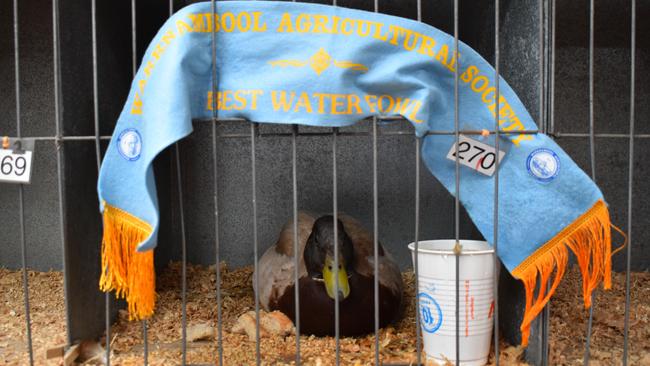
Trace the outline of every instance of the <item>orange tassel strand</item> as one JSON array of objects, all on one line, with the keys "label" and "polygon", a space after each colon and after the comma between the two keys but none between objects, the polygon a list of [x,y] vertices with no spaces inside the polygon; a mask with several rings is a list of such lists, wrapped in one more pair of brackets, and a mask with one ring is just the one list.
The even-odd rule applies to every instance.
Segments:
[{"label": "orange tassel strand", "polygon": [[138,252],[135,248],[151,234],[152,230],[151,226],[139,219],[115,207],[106,204],[103,215],[104,231],[102,243],[102,271],[99,285],[101,290],[106,292],[115,290],[117,298],[125,298],[128,304],[128,313],[131,320],[139,320],[149,318],[154,312],[156,295],[155,290],[155,273],[153,255],[153,249],[145,252]]},{"label": "orange tassel strand", "polygon": [[[521,280],[524,284],[526,296],[526,306],[524,316],[521,324],[522,340],[523,347],[528,344],[531,323],[543,309],[557,288],[565,272],[568,261],[568,248],[575,254],[583,279],[583,298],[586,309],[591,306],[591,294],[602,280],[605,289],[611,288],[611,226],[609,214],[606,204],[600,199],[589,210],[567,227],[518,266],[512,273],[514,277]],[[552,277],[552,283],[547,293],[548,284]]]}]

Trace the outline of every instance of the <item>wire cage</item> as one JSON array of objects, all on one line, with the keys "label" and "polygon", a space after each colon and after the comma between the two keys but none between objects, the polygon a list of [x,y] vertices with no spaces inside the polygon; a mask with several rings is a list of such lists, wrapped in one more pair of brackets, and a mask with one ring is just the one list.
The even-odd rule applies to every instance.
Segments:
[{"label": "wire cage", "polygon": [[[375,247],[380,239],[394,254],[417,288],[417,262],[412,270],[406,243],[436,237],[481,238],[458,201],[421,168],[420,142],[404,119],[374,118],[346,128],[324,128],[252,123],[214,118],[194,122],[195,134],[166,151],[156,160],[162,223],[156,262],[162,285],[159,315],[141,323],[134,339],[135,324],[125,324],[113,295],[98,292],[101,223],[95,190],[98,169],[125,96],[145,48],[165,18],[192,1],[75,2],[54,0],[49,3],[13,0],[0,3],[0,57],[1,107],[0,134],[36,142],[33,184],[0,186],[0,221],[6,229],[0,242],[0,288],[7,289],[0,334],[0,361],[9,364],[47,364],[46,353],[68,356],[83,349],[81,341],[103,338],[103,346],[94,358],[106,364],[170,363],[169,351],[179,364],[424,364],[417,314],[388,330],[375,328],[375,334],[351,342],[338,336],[318,342],[305,334],[274,343],[259,336],[259,302],[250,285],[250,271],[224,267],[256,266],[261,251],[273,243],[282,223],[303,208],[355,214],[373,231]],[[496,73],[505,77],[531,113],[542,131],[553,137],[601,187],[611,207],[613,220],[623,228],[629,240],[625,253],[614,259],[619,296],[596,302],[587,313],[564,303],[557,305],[584,317],[584,328],[561,337],[573,327],[568,317],[552,316],[553,300],[533,326],[531,343],[520,358],[533,365],[589,363],[592,357],[606,364],[650,364],[650,344],[630,342],[648,335],[648,320],[637,314],[650,311],[638,303],[650,289],[650,279],[641,272],[650,269],[650,252],[646,248],[649,209],[646,180],[650,173],[642,162],[647,153],[650,131],[645,124],[635,127],[635,121],[650,114],[642,100],[647,96],[647,26],[636,20],[650,13],[650,3],[618,0],[609,2],[548,0],[524,1],[324,0],[320,3],[397,15],[428,23],[469,44],[494,65]],[[524,290],[506,271],[494,275],[495,305],[493,344],[493,363],[511,364],[515,359],[505,357],[517,340]],[[237,311],[255,310],[257,336],[251,343],[228,335]],[[194,322],[210,323],[214,334],[204,344],[187,341]],[[392,357],[390,342],[407,344],[409,358]],[[458,136],[482,133],[462,130],[456,117],[455,130],[430,132]],[[579,334],[579,350],[567,350],[568,337]],[[495,185],[496,200],[507,182]],[[494,227],[499,225],[498,204],[495,208]],[[411,340],[399,339],[409,327]],[[415,309],[415,296],[405,297]],[[500,132],[495,121],[497,151]],[[212,265],[208,270],[188,264]],[[234,282],[247,284],[247,288],[233,287]],[[615,328],[614,337],[602,329]],[[49,274],[30,270],[57,270]],[[458,173],[455,187],[463,184]],[[157,333],[166,327],[174,332]]]}]

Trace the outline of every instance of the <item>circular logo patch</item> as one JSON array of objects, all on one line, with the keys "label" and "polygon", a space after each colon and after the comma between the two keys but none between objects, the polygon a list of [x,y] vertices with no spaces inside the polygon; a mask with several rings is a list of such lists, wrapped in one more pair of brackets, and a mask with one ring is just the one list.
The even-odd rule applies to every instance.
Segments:
[{"label": "circular logo patch", "polygon": [[141,137],[139,133],[136,129],[130,128],[121,132],[118,138],[117,143],[118,151],[126,160],[130,161],[134,161],[139,159],[141,153],[142,147],[142,141]]},{"label": "circular logo patch", "polygon": [[421,325],[423,330],[428,333],[435,333],[440,327],[442,323],[443,318],[441,309],[437,302],[427,293],[422,292],[418,294],[418,298],[420,317]]},{"label": "circular logo patch", "polygon": [[558,155],[550,149],[540,148],[531,152],[527,159],[527,167],[528,171],[534,178],[543,183],[548,183],[556,178],[560,169],[560,161]]}]

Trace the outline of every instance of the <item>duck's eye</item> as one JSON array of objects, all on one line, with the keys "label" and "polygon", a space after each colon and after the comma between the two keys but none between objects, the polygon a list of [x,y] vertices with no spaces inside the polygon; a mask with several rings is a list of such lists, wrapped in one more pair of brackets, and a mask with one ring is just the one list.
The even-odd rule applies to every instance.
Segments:
[{"label": "duck's eye", "polygon": [[330,265],[329,264],[328,268],[331,272],[332,269],[332,266]]}]

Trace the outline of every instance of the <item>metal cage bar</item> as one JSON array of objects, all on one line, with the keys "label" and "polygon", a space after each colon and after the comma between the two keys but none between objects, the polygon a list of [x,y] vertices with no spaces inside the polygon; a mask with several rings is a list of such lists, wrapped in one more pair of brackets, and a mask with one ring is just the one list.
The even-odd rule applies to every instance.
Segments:
[{"label": "metal cage bar", "polygon": [[254,265],[254,282],[255,286],[254,293],[255,308],[256,342],[256,364],[259,366],[261,363],[260,336],[260,317],[259,294],[259,287],[258,244],[257,206],[256,159],[256,145],[257,123],[250,123],[251,153],[252,194],[251,192],[253,225]]},{"label": "metal cage bar", "polygon": [[550,50],[550,65],[549,96],[549,128],[547,132],[549,135],[554,136],[555,132],[555,71],[556,49],[556,0],[551,0],[551,13],[550,17],[551,21],[550,32],[551,45]]},{"label": "metal cage bar", "polygon": [[[460,365],[460,256],[462,249],[460,242],[460,159],[455,158],[455,191],[454,220],[455,228],[454,232],[455,240],[455,245],[454,249],[455,257],[455,345],[456,350],[455,355],[456,365]],[[453,26],[454,28],[454,52],[452,59],[456,58],[456,64],[454,70],[454,125],[455,147],[455,156],[459,157],[459,141],[460,137],[459,118],[459,72],[460,67],[459,46],[459,0],[454,0]]]},{"label": "metal cage bar", "polygon": [[[62,142],[75,141],[93,141],[97,136],[91,135],[89,136],[60,136],[57,140],[57,136],[41,136],[29,137],[29,139],[36,141],[58,141]],[[565,138],[590,137],[589,133],[554,132],[556,133],[549,132],[548,135],[555,138]],[[615,133],[596,133],[593,135],[597,138],[629,139],[631,134]],[[292,136],[293,132],[289,133],[277,132],[269,132],[259,133],[256,135],[260,138],[267,137],[276,137],[281,136],[288,137]],[[402,131],[384,131],[378,130],[378,136],[412,135],[412,132]],[[297,132],[295,136],[310,137],[332,135],[328,132]],[[499,130],[499,135],[511,135],[534,134],[539,131],[511,131]],[[218,134],[218,138],[250,138],[249,134],[225,133]],[[454,135],[456,131],[433,130],[435,131],[428,131],[424,136],[441,135]],[[369,136],[369,132],[362,132],[344,131],[339,133],[339,136]],[[482,135],[485,131],[474,130],[461,130],[460,133],[464,135]],[[632,135],[636,139],[650,139],[650,134],[636,133]],[[232,120],[217,118],[215,122],[224,123],[233,122]],[[103,135],[98,137],[103,141],[111,140],[111,136]],[[497,131],[486,131],[490,135],[495,135]],[[200,120],[197,122],[212,122],[212,120]],[[378,118],[378,121],[384,121],[384,119]]]},{"label": "metal cage bar", "polygon": [[[333,188],[333,192],[332,199],[333,203],[334,241],[334,278],[338,278],[339,266],[339,260],[338,255],[339,251],[338,234],[338,198],[337,175],[337,141],[339,132],[339,128],[333,128],[332,137],[332,156]],[[336,366],[339,366],[340,362],[340,319],[339,288],[338,281],[334,281],[334,290],[335,294],[334,298],[335,306],[335,362]],[[338,7],[337,0],[332,0],[332,6]]]},{"label": "metal cage bar", "polygon": [[[493,344],[495,355],[495,365],[499,366],[500,362],[499,345],[499,290],[498,288],[500,261],[497,255],[498,245],[499,213],[499,170],[500,158],[495,158],[494,190],[493,245],[494,252],[493,259],[493,302],[494,306],[493,319]],[[495,8],[494,15],[494,57],[495,79],[495,95],[500,96],[500,34],[500,0],[495,0],[494,4]],[[500,135],[499,114],[495,113],[495,150],[498,157],[500,145]]]},{"label": "metal cage bar", "polygon": [[298,224],[298,197],[297,174],[297,141],[298,125],[292,125],[292,196],[293,226],[293,246],[294,268],[294,280],[296,285],[294,287],[295,326],[296,346],[296,365],[301,365],[300,346],[300,309],[299,268],[299,261]]},{"label": "metal cage bar", "polygon": [[[293,223],[294,273],[294,283],[299,284],[299,266],[298,233],[298,202],[297,171],[297,137],[299,134],[299,129],[298,125],[292,125],[292,179],[293,219],[294,225]],[[294,322],[296,341],[296,365],[299,366],[301,363],[300,328],[300,290],[298,284],[294,288],[294,313],[295,322]],[[292,0],[292,2],[296,2],[296,0]]]},{"label": "metal cage bar", "polygon": [[[549,115],[548,104],[548,97],[547,93],[548,87],[547,79],[548,75],[547,61],[548,51],[547,39],[548,27],[548,0],[539,1],[538,12],[539,21],[538,24],[539,39],[538,37],[538,64],[539,94],[538,102],[539,102],[538,111],[539,125],[541,132],[547,134],[549,126],[548,115]],[[551,301],[549,300],[540,315],[539,319],[540,325],[539,330],[541,334],[540,341],[541,341],[539,358],[542,365],[547,365],[548,361],[547,353],[548,343],[548,332],[550,324],[550,307]],[[551,283],[547,282],[545,291],[550,291],[551,287]],[[539,291],[543,290],[540,287]]]},{"label": "metal cage bar", "polygon": [[414,256],[415,292],[414,301],[416,316],[415,315],[416,338],[416,364],[421,365],[422,356],[421,333],[419,303],[419,246],[420,224],[420,167],[422,163],[421,160],[421,139],[416,136],[415,141],[415,205],[414,209],[415,213],[414,244]]},{"label": "metal cage bar", "polygon": [[378,159],[377,142],[377,123],[376,119],[373,119],[372,128],[372,158],[373,192],[373,260],[374,270],[373,277],[374,295],[373,299],[374,307],[374,339],[375,351],[374,349],[375,364],[380,366],[380,361],[379,322],[379,265],[378,258],[379,254],[378,243],[378,184],[377,163]]},{"label": "metal cage bar", "polygon": [[[96,0],[91,0],[91,25],[92,47],[93,92],[93,124],[95,136],[94,143],[98,177],[100,172],[101,162],[101,143],[99,121],[99,107],[98,84],[98,67],[97,44],[97,21]],[[104,296],[105,302],[105,361],[107,366],[110,366],[111,360],[111,346],[110,341],[111,337],[110,296],[110,292],[105,292]]]},{"label": "metal cage bar", "polygon": [[[18,191],[20,234],[21,260],[22,270],[23,300],[24,298],[25,320],[27,343],[27,348],[29,356],[29,364],[33,366],[34,362],[31,322],[29,295],[29,286],[27,270],[27,253],[25,233],[24,196],[24,188],[21,183],[18,187]],[[18,1],[13,0],[13,29],[15,77],[15,94],[16,116],[16,135],[19,140],[22,136],[21,121],[20,89],[19,33]]]},{"label": "metal cage bar", "polygon": [[[415,136],[415,205],[414,210],[415,214],[414,241],[414,253],[413,260],[414,264],[415,292],[414,300],[415,310],[416,344],[416,364],[421,365],[422,358],[421,337],[421,332],[419,304],[419,262],[420,208],[420,182],[421,150],[421,142],[422,138]],[[417,18],[418,22],[422,22],[422,0],[417,0]]]},{"label": "metal cage bar", "polygon": [[[332,137],[332,174],[333,172],[332,183],[333,190],[332,197],[334,230],[334,278],[338,278],[339,264],[339,260],[338,255],[339,251],[338,234],[338,197],[337,174],[337,152],[338,128],[333,128]],[[335,362],[337,366],[340,364],[340,319],[339,288],[339,284],[337,280],[334,280],[334,285],[335,319]]]},{"label": "metal cage bar", "polygon": [[[97,136],[91,135],[89,136],[60,136],[57,140],[57,136],[41,136],[29,137],[29,139],[36,141],[58,141],[62,142],[75,141],[93,141]],[[590,137],[589,133],[549,132],[548,135],[555,138],[565,138]],[[594,137],[599,138],[630,139],[630,134],[616,133],[595,133]],[[256,134],[259,138],[270,137],[277,137],[281,136],[288,137],[292,136],[293,132],[289,133],[277,132],[265,132]],[[402,131],[384,131],[378,130],[378,136],[412,135],[412,132]],[[325,132],[297,132],[295,136],[308,137],[331,135],[331,133]],[[225,133],[219,133],[218,138],[250,138],[249,134]],[[534,134],[539,131],[509,131],[499,130],[499,134],[504,135],[511,135]],[[369,132],[362,132],[344,131],[339,133],[339,136],[369,136]],[[428,131],[424,136],[441,135],[454,135],[455,131],[446,131],[438,130],[436,131]],[[485,131],[473,130],[461,130],[460,133],[464,135],[482,135]],[[650,134],[636,133],[632,135],[636,139],[650,139]],[[103,141],[111,140],[111,136],[103,135],[98,137]],[[230,120],[217,118],[216,122],[223,123],[234,122]],[[488,134],[495,135],[498,131],[487,131]],[[199,120],[199,122],[212,122],[212,120]],[[377,121],[383,121],[380,117]]]},{"label": "metal cage bar", "polygon": [[[299,284],[299,266],[298,233],[298,202],[297,171],[297,137],[299,134],[299,129],[298,125],[292,125],[292,180],[293,218],[294,226],[293,224],[294,272],[294,283]],[[296,341],[296,365],[299,366],[301,362],[300,329],[300,290],[298,284],[294,288],[295,308],[294,313],[295,322],[294,322]],[[296,2],[296,0],[292,0],[292,2]]]},{"label": "metal cage bar", "polygon": [[137,39],[136,14],[137,16],[136,9],[136,0],[131,0],[131,34],[132,40],[131,38],[132,44],[131,42],[132,50],[132,71],[134,78],[137,72]]},{"label": "metal cage bar", "polygon": [[[373,115],[372,122],[372,166],[373,188],[373,274],[374,298],[373,296],[374,310],[374,353],[375,365],[380,365],[380,353],[379,330],[380,319],[379,308],[379,255],[378,232],[379,228],[378,217],[378,182],[377,165],[378,161],[377,136],[377,117]],[[379,0],[374,0],[374,12],[379,13]],[[418,8],[421,8],[420,1],[418,0]]]},{"label": "metal cage bar", "polygon": [[[65,195],[65,181],[63,161],[64,147],[61,138],[64,134],[62,126],[62,99],[61,76],[60,44],[59,23],[60,18],[59,11],[59,0],[52,0],[52,24],[53,54],[54,97],[55,129],[55,134],[54,139],[57,152],[56,156],[57,166],[57,185],[60,235],[63,263],[62,267],[64,278],[64,301],[66,312],[68,315],[69,303],[68,305],[69,294],[67,278],[67,250],[66,245],[67,241],[65,228],[67,224],[66,220],[64,199]],[[70,331],[70,319],[66,315],[66,324],[67,340],[70,345],[72,342]]]},{"label": "metal cage bar", "polygon": [[[548,134],[554,132],[554,104],[555,58],[555,0],[545,0],[544,22],[546,38],[543,40],[544,44],[540,49],[544,51],[539,55],[544,63],[543,73],[540,76],[540,83],[543,83],[540,93],[540,99],[545,98],[542,111],[544,111],[543,126],[543,133]],[[542,329],[541,346],[541,365],[546,366],[549,362],[549,351],[550,317],[551,299],[549,299],[541,314]],[[549,282],[545,291],[549,292],[551,288],[551,283]]]},{"label": "metal cage bar", "polygon": [[[131,0],[131,36],[132,70],[132,74],[134,79],[138,71],[137,70],[138,61],[137,54],[137,15],[136,4],[137,0]],[[142,335],[143,349],[143,363],[145,366],[148,365],[148,356],[149,352],[148,347],[148,331],[147,320],[141,320]],[[177,150],[179,145],[176,145]],[[181,194],[181,200],[182,198],[182,192]],[[180,171],[177,173],[180,174]],[[181,214],[182,217],[182,211]]]},{"label": "metal cage bar", "polygon": [[[594,21],[595,5],[594,0],[590,0],[589,15],[589,75],[589,100],[588,104],[589,108],[589,141],[590,163],[590,172],[592,180],[597,183],[596,168],[594,116],[594,30],[595,26]],[[591,341],[593,321],[593,314],[596,303],[596,288],[591,295],[591,305],[589,309],[589,314],[586,332],[585,350],[583,364],[588,366],[590,358]]]},{"label": "metal cage bar", "polygon": [[632,238],[633,212],[633,189],[634,167],[634,140],[635,118],[635,105],[636,49],[636,0],[631,0],[631,27],[630,32],[631,36],[630,47],[630,107],[629,130],[629,150],[628,175],[627,237],[628,241],[626,251],[625,299],[624,334],[623,365],[627,366],[629,355],[630,301],[631,303],[631,259],[633,239]]},{"label": "metal cage bar", "polygon": [[[213,193],[214,211],[215,241],[216,285],[217,317],[217,328],[216,333],[218,358],[216,363],[220,366],[223,366],[223,345],[222,314],[221,281],[220,264],[221,260],[220,255],[219,225],[218,172],[217,145],[217,108],[212,108],[212,121],[211,125],[212,133],[212,149],[213,171]],[[217,95],[218,86],[216,58],[217,51],[216,36],[216,31],[214,26],[211,33],[211,59],[212,65],[211,69],[212,89],[213,95]],[[214,17],[216,14],[216,0],[211,0],[211,11]],[[170,0],[170,17],[173,12],[173,0]]]},{"label": "metal cage bar", "polygon": [[187,359],[187,262],[186,233],[184,213],[183,196],[182,174],[180,154],[180,146],[176,143],[175,148],[176,174],[178,189],[178,198],[181,234],[182,265],[181,270],[181,335],[181,349],[182,355],[181,362],[182,366],[186,365]]}]

